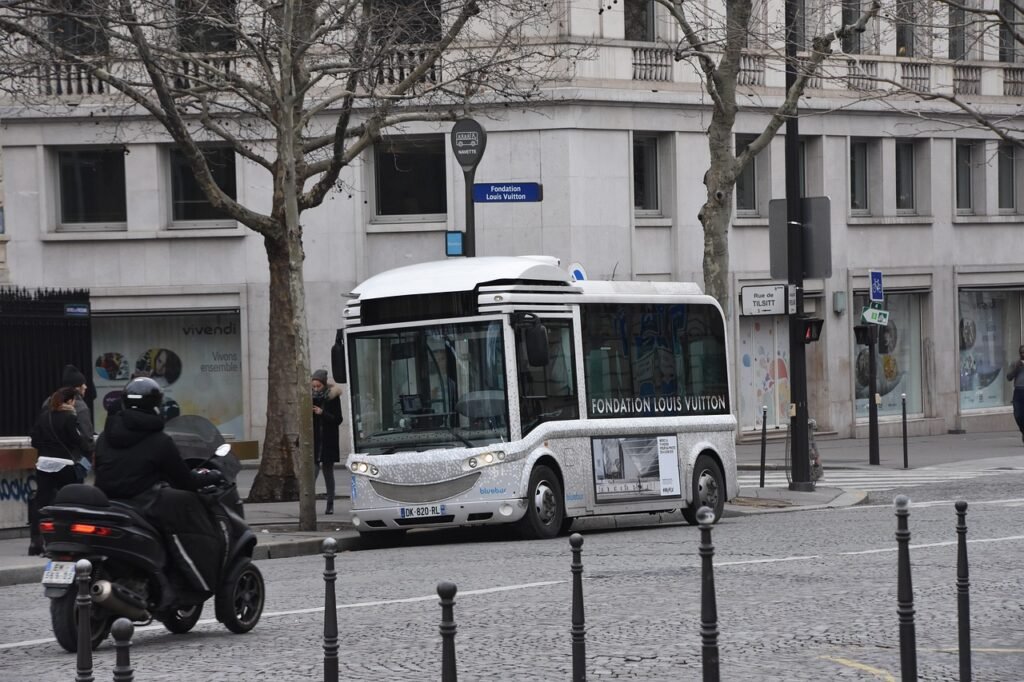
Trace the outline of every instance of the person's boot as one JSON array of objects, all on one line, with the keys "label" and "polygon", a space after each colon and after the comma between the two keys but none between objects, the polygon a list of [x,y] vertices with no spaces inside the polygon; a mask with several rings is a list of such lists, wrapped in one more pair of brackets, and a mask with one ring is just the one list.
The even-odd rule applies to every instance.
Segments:
[{"label": "person's boot", "polygon": [[43,544],[40,538],[30,538],[30,542],[27,554],[30,556],[38,556],[42,554],[43,548]]},{"label": "person's boot", "polygon": [[325,515],[333,515],[334,511],[333,503],[333,499],[327,503],[325,511]]}]

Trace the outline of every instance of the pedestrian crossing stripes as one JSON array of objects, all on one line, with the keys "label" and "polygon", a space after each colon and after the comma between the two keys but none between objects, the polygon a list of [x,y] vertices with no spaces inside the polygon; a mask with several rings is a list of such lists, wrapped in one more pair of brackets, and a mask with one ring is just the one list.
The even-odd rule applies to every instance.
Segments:
[{"label": "pedestrian crossing stripes", "polygon": [[[876,470],[830,470],[826,469],[823,477],[816,482],[817,487],[830,487],[868,492],[881,491],[939,483],[943,483],[1009,474],[1022,474],[1022,470],[958,470],[936,469],[901,470],[882,469]],[[787,471],[774,470],[765,472],[765,487],[774,487],[788,484]],[[740,488],[758,487],[760,483],[760,472],[743,471],[738,474]]]}]

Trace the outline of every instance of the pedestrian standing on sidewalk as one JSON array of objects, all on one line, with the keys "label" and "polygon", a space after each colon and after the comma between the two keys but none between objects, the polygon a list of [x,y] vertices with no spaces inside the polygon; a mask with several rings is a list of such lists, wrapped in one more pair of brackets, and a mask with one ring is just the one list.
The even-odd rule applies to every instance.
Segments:
[{"label": "pedestrian standing on sidewalk", "polygon": [[313,373],[311,382],[313,405],[314,458],[317,466],[315,481],[321,470],[324,474],[326,487],[326,503],[325,514],[333,514],[335,494],[335,486],[334,465],[340,460],[339,427],[343,420],[340,400],[341,388],[335,384],[328,384],[327,371],[320,368]]},{"label": "pedestrian standing on sidewalk", "polygon": [[1013,362],[1007,372],[1006,376],[1008,381],[1013,381],[1014,390],[1012,400],[1014,418],[1024,441],[1024,345],[1019,346],[1019,356],[1017,360]]},{"label": "pedestrian standing on sidewalk", "polygon": [[61,386],[71,387],[76,390],[76,396],[74,406],[79,429],[84,439],[88,444],[89,461],[86,463],[87,469],[91,469],[91,462],[95,446],[95,430],[91,412],[85,399],[88,388],[86,378],[80,370],[73,365],[69,364],[64,367],[62,374]]},{"label": "pedestrian standing on sidewalk", "polygon": [[76,413],[75,404],[78,394],[75,387],[68,386],[57,390],[51,397],[48,404],[39,415],[31,433],[31,444],[38,454],[35,469],[36,491],[29,505],[30,537],[29,555],[39,555],[44,548],[38,526],[40,509],[51,504],[59,490],[65,485],[84,482],[86,470],[82,463],[87,458],[92,442],[81,433]]}]

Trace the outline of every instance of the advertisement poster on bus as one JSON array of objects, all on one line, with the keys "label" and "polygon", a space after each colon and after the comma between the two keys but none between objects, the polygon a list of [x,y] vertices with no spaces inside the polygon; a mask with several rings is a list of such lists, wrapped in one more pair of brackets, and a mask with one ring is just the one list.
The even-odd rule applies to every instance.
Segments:
[{"label": "advertisement poster on bus", "polygon": [[592,438],[592,449],[595,490],[595,498],[598,503],[609,502],[623,502],[662,497],[675,497],[681,494],[678,460],[678,447],[676,436],[644,436],[632,437]]}]

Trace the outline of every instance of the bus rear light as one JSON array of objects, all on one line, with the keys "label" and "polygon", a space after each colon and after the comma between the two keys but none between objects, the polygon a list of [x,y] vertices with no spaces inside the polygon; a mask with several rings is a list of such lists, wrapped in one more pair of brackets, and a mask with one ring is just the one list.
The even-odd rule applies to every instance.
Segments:
[{"label": "bus rear light", "polygon": [[72,533],[105,537],[112,535],[113,532],[111,528],[89,524],[76,523],[71,525],[70,529]]}]

